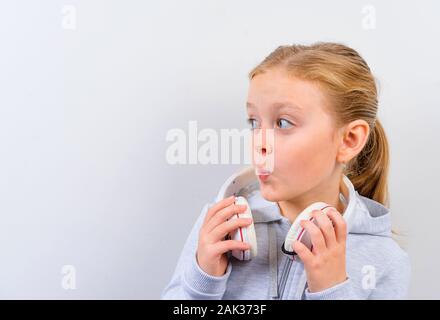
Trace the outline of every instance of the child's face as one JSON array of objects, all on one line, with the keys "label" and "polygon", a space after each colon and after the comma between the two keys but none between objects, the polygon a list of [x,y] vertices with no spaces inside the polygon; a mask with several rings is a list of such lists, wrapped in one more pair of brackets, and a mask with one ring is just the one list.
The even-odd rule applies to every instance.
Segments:
[{"label": "child's face", "polygon": [[[333,121],[327,110],[331,107],[326,97],[319,87],[312,82],[290,77],[280,69],[274,69],[255,76],[250,82],[247,112],[253,127],[263,129],[254,131],[254,135],[259,131],[264,135],[267,129],[274,129],[274,164],[272,174],[264,181],[260,180],[260,188],[262,196],[269,201],[280,201],[295,198],[305,194],[326,180],[332,180],[336,172],[337,164],[336,160],[338,148],[338,141]],[[272,105],[278,103],[296,105],[300,110],[290,107],[282,107]],[[263,139],[263,147],[268,143],[269,139]]]}]

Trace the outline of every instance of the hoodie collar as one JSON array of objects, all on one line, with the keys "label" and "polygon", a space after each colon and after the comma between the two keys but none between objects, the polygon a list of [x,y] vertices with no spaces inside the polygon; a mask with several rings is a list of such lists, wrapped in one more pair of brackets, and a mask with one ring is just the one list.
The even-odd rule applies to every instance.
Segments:
[{"label": "hoodie collar", "polygon": [[356,214],[352,215],[349,227],[349,233],[356,234],[367,234],[391,237],[391,214],[388,208],[387,208],[380,203],[376,201],[358,194],[356,190],[357,198],[357,207]]}]

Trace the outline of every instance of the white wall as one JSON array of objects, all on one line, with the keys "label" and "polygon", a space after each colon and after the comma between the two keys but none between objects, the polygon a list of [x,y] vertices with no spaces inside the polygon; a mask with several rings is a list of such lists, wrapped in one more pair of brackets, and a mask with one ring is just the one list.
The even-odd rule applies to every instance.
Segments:
[{"label": "white wall", "polygon": [[[437,15],[440,5],[437,1],[260,1],[250,0],[194,1],[84,1],[25,1],[9,0],[0,3],[0,262],[0,298],[121,298],[156,299],[170,278],[187,235],[204,203],[214,198],[220,183],[240,165],[169,165],[164,157],[167,149],[166,133],[173,128],[188,130],[189,120],[197,120],[198,128],[245,128],[245,104],[248,71],[280,44],[336,41],[350,45],[364,56],[381,83],[379,115],[387,131],[392,153],[390,184],[393,217],[396,227],[409,234],[406,240],[413,267],[411,298],[440,298],[440,279],[434,275],[440,268],[438,254],[440,213],[436,204],[439,175],[438,128],[439,110],[440,25]],[[76,290],[67,290],[62,287],[63,265],[72,265],[76,272]],[[376,28],[368,29],[371,16],[375,13]]]}]

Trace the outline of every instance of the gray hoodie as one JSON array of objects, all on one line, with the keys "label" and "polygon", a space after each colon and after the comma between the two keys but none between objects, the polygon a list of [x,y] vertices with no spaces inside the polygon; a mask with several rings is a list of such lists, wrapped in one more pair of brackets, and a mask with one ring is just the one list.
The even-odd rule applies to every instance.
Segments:
[{"label": "gray hoodie", "polygon": [[389,210],[378,202],[360,195],[354,188],[350,180],[344,175],[344,181],[349,191],[349,200],[343,199],[347,205],[343,215],[347,225],[346,260],[347,280],[332,287],[318,292],[309,292],[303,263],[298,259],[292,259],[280,250],[291,224],[289,220],[281,214],[277,203],[268,201],[261,196],[258,183],[250,184],[238,194],[246,197],[252,212],[257,238],[258,256],[248,261],[238,261],[228,252],[229,261],[226,273],[221,276],[213,276],[206,273],[201,269],[196,260],[196,252],[200,227],[209,208],[215,201],[205,204],[185,243],[173,275],[161,295],[161,299],[267,299],[389,299],[407,299],[411,270],[409,257],[391,237],[391,219]]}]

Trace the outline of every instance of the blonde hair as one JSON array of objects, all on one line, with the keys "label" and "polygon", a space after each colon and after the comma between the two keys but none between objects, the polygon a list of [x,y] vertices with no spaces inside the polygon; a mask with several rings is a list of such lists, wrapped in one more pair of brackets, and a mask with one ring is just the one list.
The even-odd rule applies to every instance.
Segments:
[{"label": "blonde hair", "polygon": [[333,116],[335,123],[338,128],[352,121],[359,119],[365,120],[370,127],[370,131],[367,142],[361,152],[347,163],[343,173],[350,179],[358,193],[389,207],[388,179],[389,165],[389,147],[384,129],[377,118],[378,103],[376,82],[368,65],[358,52],[351,48],[339,43],[320,42],[310,45],[300,45],[280,46],[267,56],[263,61],[250,71],[249,76],[250,80],[257,75],[263,73],[270,68],[282,68],[290,75],[316,82],[327,94],[331,100],[332,110],[328,110]]}]

